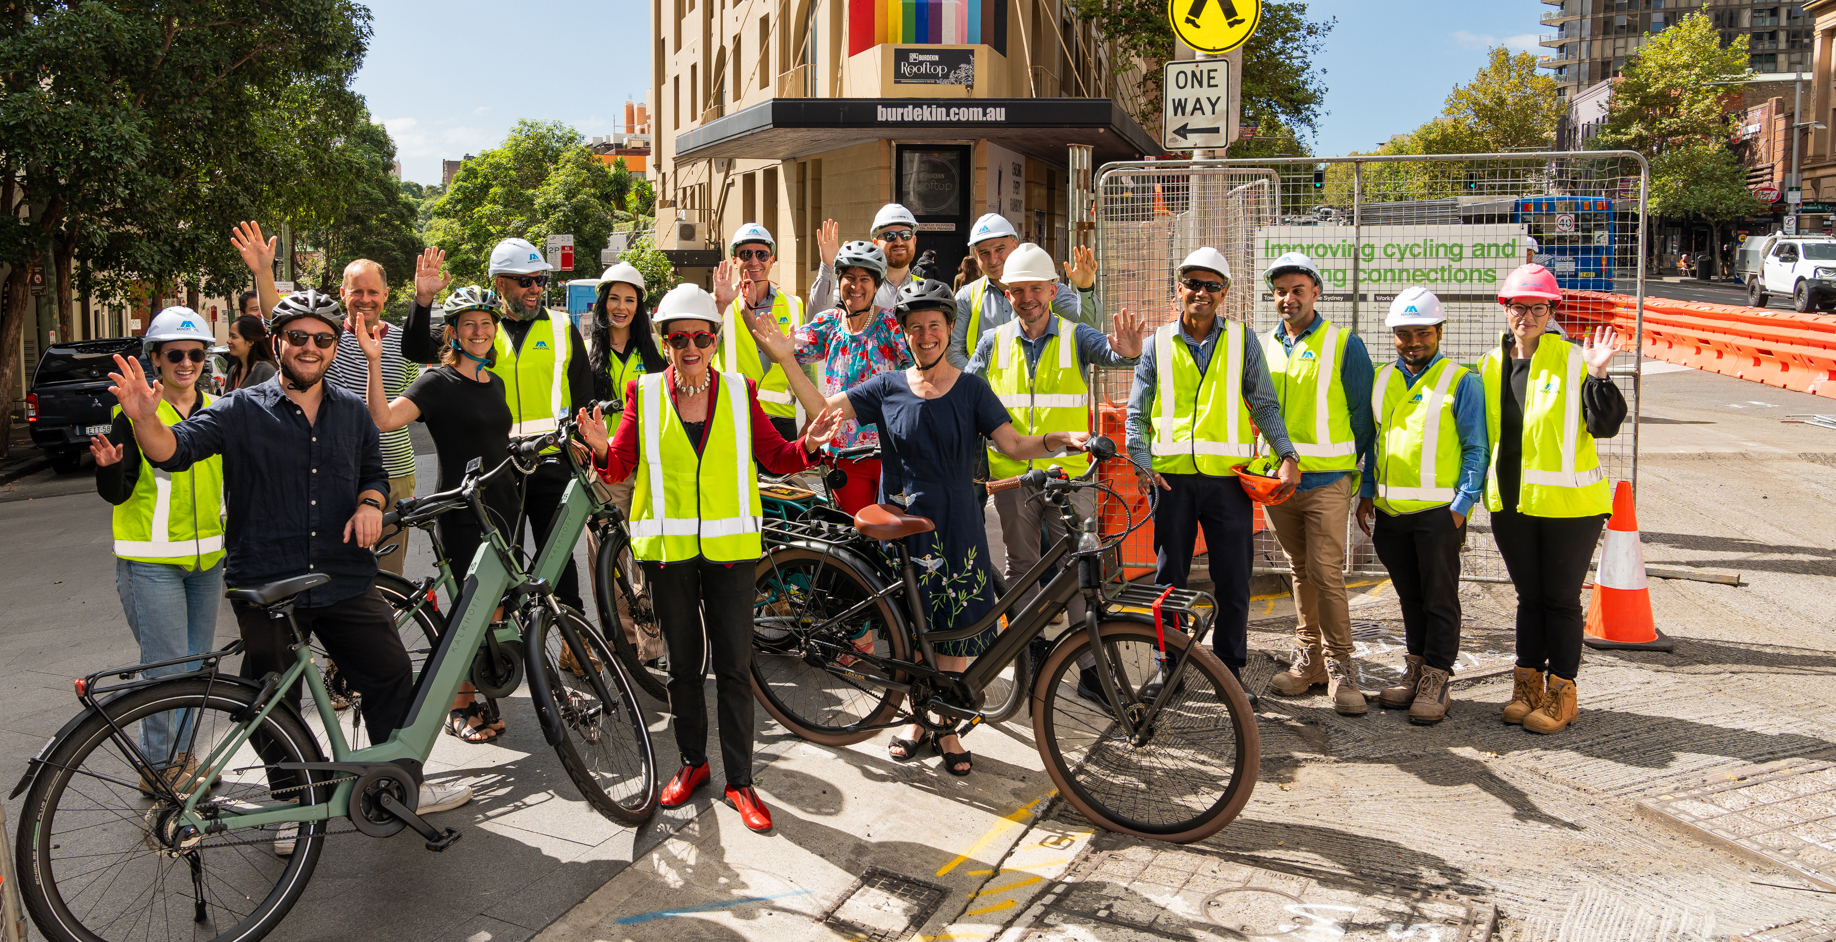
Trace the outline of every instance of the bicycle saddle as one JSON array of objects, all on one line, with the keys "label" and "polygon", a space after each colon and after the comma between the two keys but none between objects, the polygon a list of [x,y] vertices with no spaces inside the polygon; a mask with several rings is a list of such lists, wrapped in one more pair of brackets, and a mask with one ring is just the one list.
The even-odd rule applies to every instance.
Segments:
[{"label": "bicycle saddle", "polygon": [[893,540],[935,530],[934,522],[927,518],[905,514],[901,508],[890,504],[872,504],[861,509],[854,515],[854,527],[863,535],[876,540]]},{"label": "bicycle saddle", "polygon": [[322,573],[313,573],[247,588],[237,588],[226,590],[225,597],[230,600],[265,607],[290,598],[308,590],[330,583],[330,576]]}]

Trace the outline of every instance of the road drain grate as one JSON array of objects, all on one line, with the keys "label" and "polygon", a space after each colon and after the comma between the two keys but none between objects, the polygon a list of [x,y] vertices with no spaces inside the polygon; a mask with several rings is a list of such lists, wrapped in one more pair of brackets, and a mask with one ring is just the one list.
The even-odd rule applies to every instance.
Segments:
[{"label": "road drain grate", "polygon": [[1825,889],[1836,889],[1836,764],[1824,761],[1788,760],[1777,767],[1638,803],[1645,810],[1698,836],[1713,839],[1743,853],[1789,869]]},{"label": "road drain grate", "polygon": [[948,894],[947,888],[876,868],[871,868],[821,917],[820,922],[856,939],[866,942],[901,942],[923,925],[936,911]]}]

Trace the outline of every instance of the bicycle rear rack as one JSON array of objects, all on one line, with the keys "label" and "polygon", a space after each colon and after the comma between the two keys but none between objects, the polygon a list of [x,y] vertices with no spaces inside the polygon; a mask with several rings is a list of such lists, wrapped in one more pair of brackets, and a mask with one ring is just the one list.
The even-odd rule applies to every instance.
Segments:
[{"label": "bicycle rear rack", "polygon": [[1216,613],[1216,599],[1208,593],[1191,590],[1173,589],[1169,592],[1166,586],[1125,583],[1104,595],[1105,603],[1112,608],[1119,608],[1151,613],[1158,601],[1162,616],[1177,616],[1176,624],[1191,622],[1196,624],[1196,628],[1186,629],[1195,639],[1203,637]]},{"label": "bicycle rear rack", "polygon": [[768,518],[762,525],[763,535],[767,546],[791,542],[814,542],[851,546],[870,541],[852,527],[833,522],[808,519],[791,521]]}]

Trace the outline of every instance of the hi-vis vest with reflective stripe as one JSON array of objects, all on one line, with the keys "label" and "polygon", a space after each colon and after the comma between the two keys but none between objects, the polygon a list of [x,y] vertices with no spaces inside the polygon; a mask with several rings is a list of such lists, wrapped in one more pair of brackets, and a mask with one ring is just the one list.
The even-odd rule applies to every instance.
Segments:
[{"label": "hi-vis vest with reflective stripe", "polygon": [[[176,565],[188,570],[209,569],[223,558],[222,457],[214,456],[194,463],[188,470],[176,474],[154,469],[143,454],[135,487],[129,499],[113,508],[112,522],[115,556],[133,561]],[[159,420],[170,427],[181,420],[173,406],[161,398],[157,413]],[[208,407],[213,400],[200,391],[197,409]],[[117,405],[111,416],[121,412]]]},{"label": "hi-vis vest with reflective stripe", "polygon": [[[1301,472],[1348,471],[1357,469],[1355,439],[1349,421],[1349,408],[1339,376],[1350,334],[1321,318],[1319,326],[1300,341],[1291,356],[1275,333],[1264,338],[1264,352],[1277,387],[1284,422],[1298,458]],[[1277,326],[1277,334],[1286,328]]]},{"label": "hi-vis vest with reflective stripe", "polygon": [[[1089,427],[1087,384],[1076,353],[1075,323],[1059,317],[1056,335],[1046,340],[1035,371],[1029,372],[1017,318],[995,330],[994,361],[988,365],[986,380],[1008,412],[1015,430],[1022,435],[1040,435],[1055,431],[1087,431]],[[1078,453],[1054,459],[1019,461],[993,448],[988,449],[990,477],[1006,479],[1034,467],[1060,466],[1070,475],[1082,474],[1089,468],[1089,455]]]},{"label": "hi-vis vest with reflective stripe", "polygon": [[717,562],[756,561],[762,554],[762,509],[752,451],[750,408],[745,377],[733,372],[719,372],[714,412],[708,416],[705,449],[698,455],[664,385],[665,373],[639,376],[637,402],[625,406],[639,411],[639,450],[629,529],[633,554],[638,560],[669,563],[701,557]]},{"label": "hi-vis vest with reflective stripe", "polygon": [[[1603,515],[1611,512],[1611,495],[1592,435],[1587,432],[1582,413],[1582,386],[1587,372],[1579,348],[1553,333],[1545,333],[1532,356],[1523,409],[1523,435],[1518,512],[1531,515],[1564,518]],[[1479,365],[1485,392],[1492,465],[1485,488],[1485,504],[1490,511],[1504,509],[1496,471],[1501,418],[1504,351],[1502,345],[1487,353]]]},{"label": "hi-vis vest with reflective stripe", "polygon": [[545,318],[533,322],[525,336],[520,353],[515,348],[507,332],[500,327],[495,334],[495,363],[487,369],[503,379],[513,419],[512,436],[536,435],[556,430],[557,416],[566,415],[572,406],[567,378],[569,361],[574,352],[570,348],[571,320],[566,312],[548,309]]},{"label": "hi-vis vest with reflective stripe", "polygon": [[1377,370],[1372,395],[1372,409],[1377,428],[1376,463],[1377,506],[1391,515],[1414,513],[1434,507],[1449,505],[1455,499],[1463,456],[1457,427],[1453,414],[1453,393],[1469,370],[1443,357],[1411,386],[1393,363]]},{"label": "hi-vis vest with reflective stripe", "polygon": [[[761,362],[757,345],[753,340],[746,322],[750,311],[743,296],[733,301],[723,326],[720,353],[711,366],[715,371],[736,371],[755,382],[762,410],[768,415],[778,417],[793,417],[797,415],[797,403],[783,369],[774,362]],[[780,330],[787,335],[804,322],[804,306],[800,299],[773,288],[772,314]]]},{"label": "hi-vis vest with reflective stripe", "polygon": [[608,373],[610,378],[611,398],[622,405],[627,386],[630,380],[647,372],[643,356],[635,340],[628,340],[626,354],[622,356],[615,350],[607,350]]},{"label": "hi-vis vest with reflective stripe", "polygon": [[1215,346],[1206,371],[1201,372],[1181,335],[1178,320],[1155,331],[1157,381],[1153,407],[1152,467],[1156,473],[1202,474],[1232,476],[1254,456],[1254,424],[1242,394],[1243,347],[1246,333],[1242,324],[1219,317],[1217,326],[1226,333]]}]

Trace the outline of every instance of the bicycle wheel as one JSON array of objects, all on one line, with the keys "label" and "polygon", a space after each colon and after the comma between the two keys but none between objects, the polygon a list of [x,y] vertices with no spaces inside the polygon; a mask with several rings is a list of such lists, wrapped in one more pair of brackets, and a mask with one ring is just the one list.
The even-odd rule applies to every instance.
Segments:
[{"label": "bicycle wheel", "polygon": [[[826,745],[847,745],[868,739],[878,731],[875,726],[891,721],[904,695],[855,676],[849,670],[872,676],[885,676],[844,652],[869,649],[877,656],[910,661],[909,642],[887,599],[882,597],[846,625],[823,629],[821,624],[874,595],[869,581],[844,561],[804,547],[788,546],[775,549],[759,561],[757,570],[752,673],[755,696],[770,715],[801,738]],[[890,679],[903,683],[907,675],[896,671]]]},{"label": "bicycle wheel", "polygon": [[379,570],[373,584],[392,608],[398,632],[409,655],[414,674],[418,675],[447,626],[446,615],[439,609],[437,601],[421,590],[418,584],[389,572]]},{"label": "bicycle wheel", "polygon": [[[243,942],[260,939],[279,923],[302,893],[318,861],[325,835],[325,822],[300,824],[292,857],[277,858],[272,847],[279,825],[211,834],[176,835],[172,801],[146,798],[138,787],[141,776],[107,720],[120,724],[138,750],[138,726],[143,719],[178,709],[188,710],[190,731],[179,730],[176,748],[202,758],[241,728],[231,717],[253,704],[256,694],[242,685],[190,677],[131,691],[111,700],[52,746],[26,797],[19,820],[16,860],[25,905],[44,936],[57,942],[134,942],[177,938]],[[208,798],[224,807],[251,807],[283,798],[315,805],[329,800],[329,787],[291,787],[273,796],[261,757],[246,743],[232,758]],[[323,762],[318,744],[290,707],[272,709],[255,732],[271,762]],[[294,785],[291,778],[277,779],[276,789]]]},{"label": "bicycle wheel", "polygon": [[[1165,632],[1169,658],[1189,657],[1186,670],[1139,744],[1126,738],[1107,706],[1079,697],[1077,660],[1092,650],[1088,634],[1081,630],[1065,636],[1048,657],[1033,688],[1033,730],[1050,776],[1061,793],[1089,820],[1106,829],[1164,841],[1187,843],[1205,838],[1229,824],[1247,802],[1254,787],[1260,754],[1259,738],[1248,700],[1230,672],[1207,647],[1193,646],[1180,631]],[[1154,627],[1111,620],[1099,629],[1119,682],[1135,692],[1157,676],[1158,652]],[[1145,707],[1132,701],[1128,709],[1139,714]]]},{"label": "bicycle wheel", "polygon": [[1014,718],[1028,701],[1031,691],[1032,680],[1030,653],[1024,651],[985,687],[982,711],[985,723],[1002,723]]},{"label": "bicycle wheel", "polygon": [[549,626],[542,641],[548,684],[561,717],[564,736],[555,748],[567,773],[588,803],[609,819],[627,825],[641,824],[653,813],[657,796],[656,763],[648,728],[633,692],[606,642],[578,611],[563,607],[563,616],[589,652],[590,667],[611,699],[606,699],[568,648],[559,626]]},{"label": "bicycle wheel", "polygon": [[[596,568],[595,599],[601,624],[605,626],[604,638],[636,687],[652,698],[664,704],[668,704],[669,654],[647,592],[633,590],[632,579],[635,573],[626,568],[632,563],[627,552],[629,538],[623,527],[609,527],[594,562]],[[635,631],[662,648],[661,656],[647,663],[630,636]],[[620,615],[621,601],[627,614]]]}]

